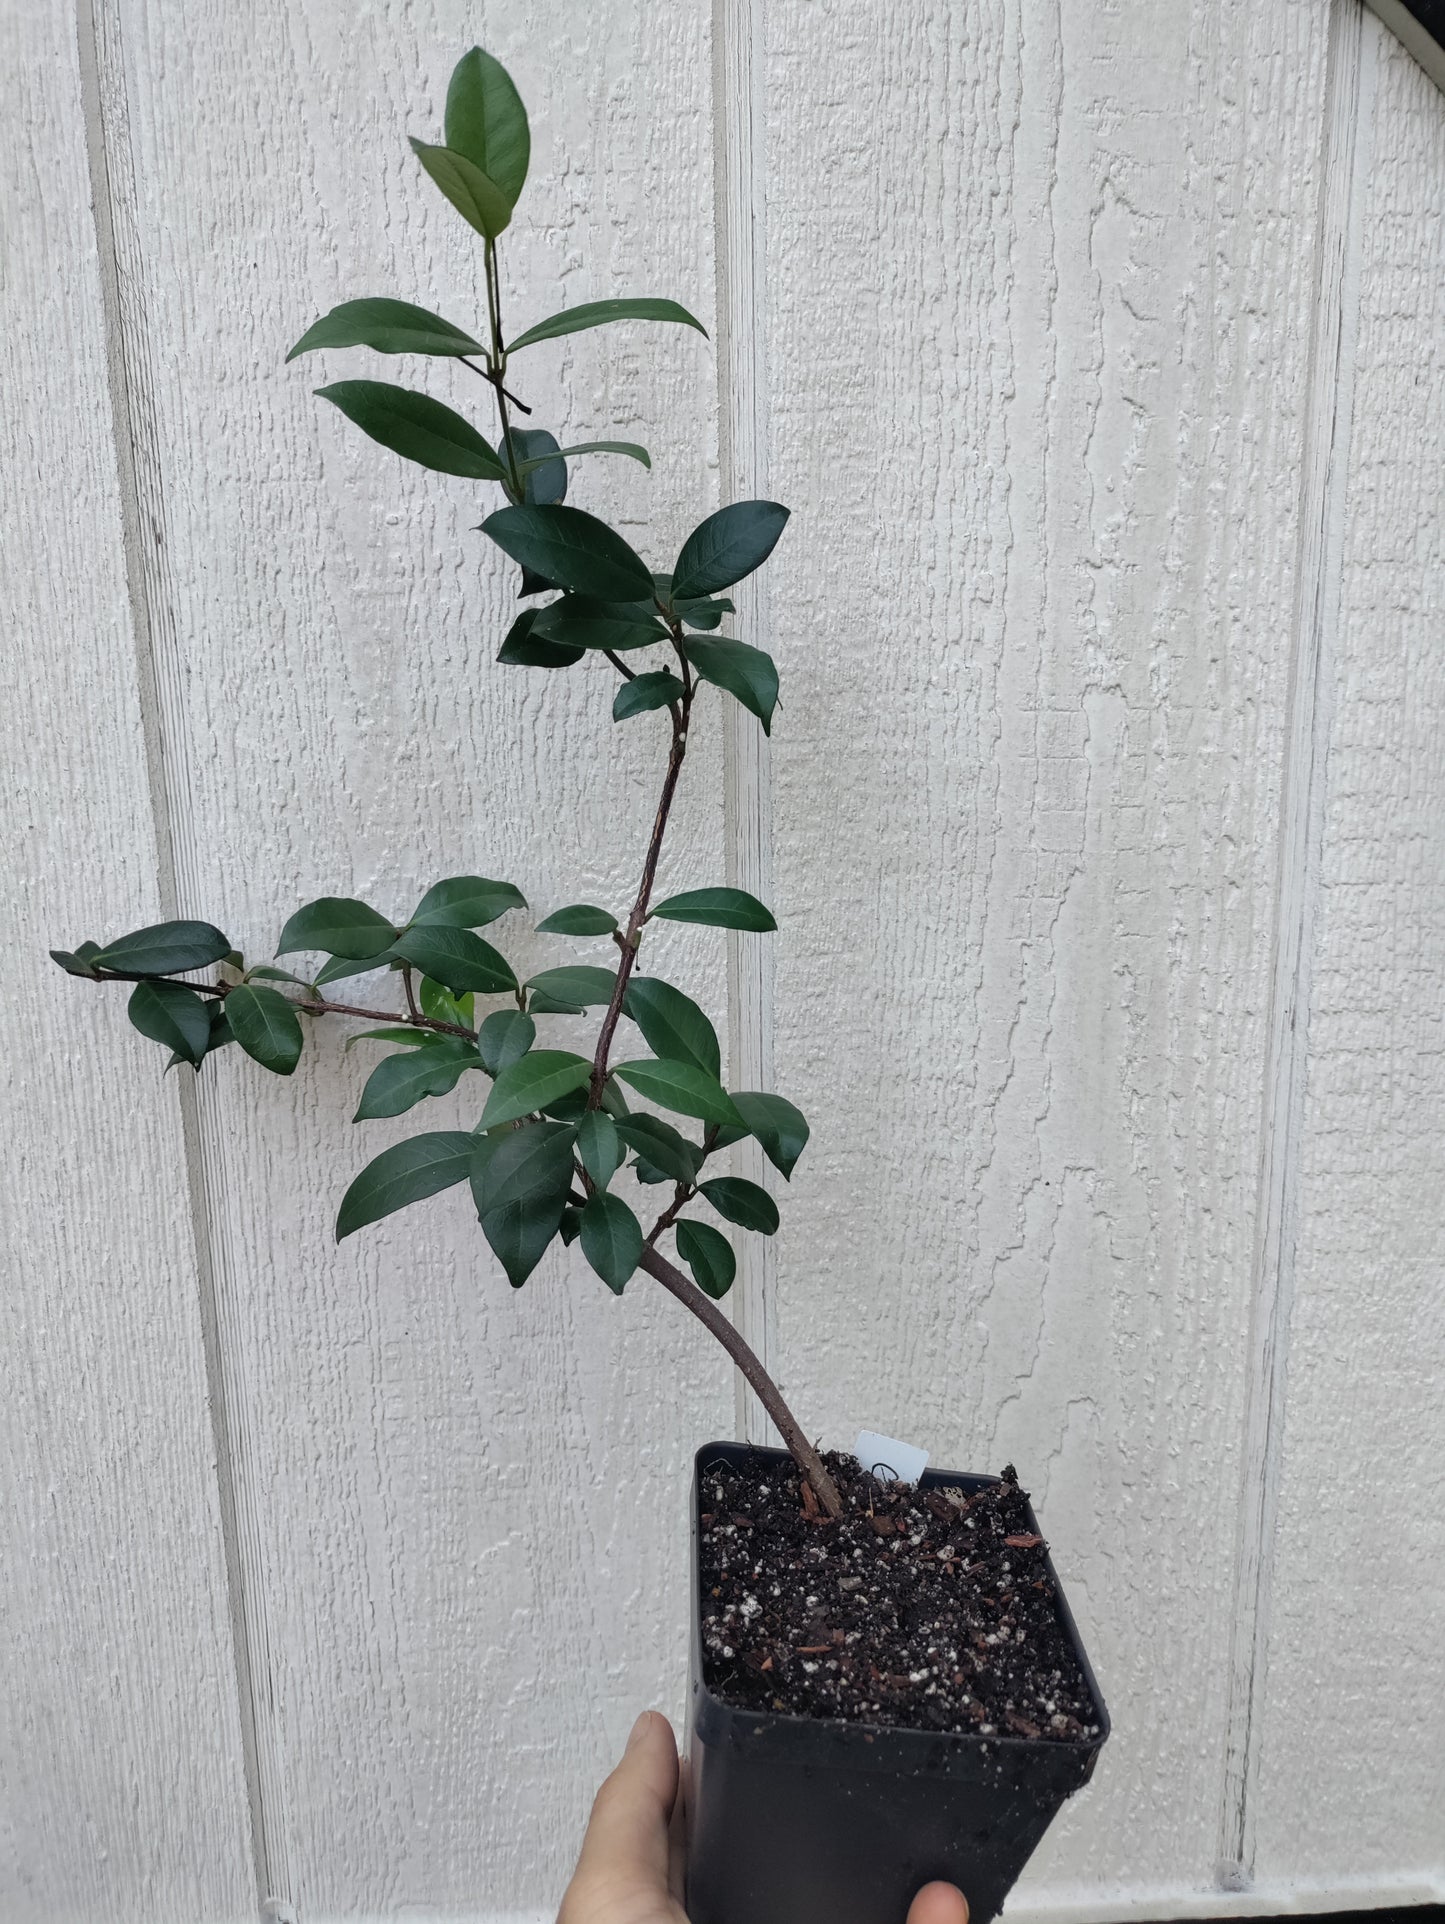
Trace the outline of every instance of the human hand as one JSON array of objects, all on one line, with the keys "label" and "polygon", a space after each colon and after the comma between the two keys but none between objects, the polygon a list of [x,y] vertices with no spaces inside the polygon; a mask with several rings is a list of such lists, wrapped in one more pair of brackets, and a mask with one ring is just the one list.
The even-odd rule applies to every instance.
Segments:
[{"label": "human hand", "polygon": [[[598,1792],[575,1874],[563,1900],[557,1924],[688,1924],[682,1905],[682,1847],[678,1793],[679,1767],[673,1732],[665,1717],[646,1711],[633,1727],[624,1756]],[[951,1885],[935,1883],[922,1888],[911,1904],[905,1924],[967,1924],[968,1908],[963,1896]]]}]

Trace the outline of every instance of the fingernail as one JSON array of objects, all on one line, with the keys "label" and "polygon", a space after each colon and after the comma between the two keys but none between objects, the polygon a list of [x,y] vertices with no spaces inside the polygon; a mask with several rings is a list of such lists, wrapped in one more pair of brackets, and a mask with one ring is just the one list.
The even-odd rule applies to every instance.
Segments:
[{"label": "fingernail", "polygon": [[631,1730],[626,1748],[629,1751],[642,1739],[650,1723],[651,1713],[646,1711],[639,1716]]}]

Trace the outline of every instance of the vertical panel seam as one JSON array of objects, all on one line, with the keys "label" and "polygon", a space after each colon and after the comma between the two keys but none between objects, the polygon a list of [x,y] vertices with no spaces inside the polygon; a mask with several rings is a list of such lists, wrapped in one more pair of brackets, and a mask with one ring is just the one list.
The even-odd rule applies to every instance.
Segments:
[{"label": "vertical panel seam", "polygon": [[1256,1790],[1260,1765],[1260,1716],[1266,1688],[1299,1220],[1313,955],[1317,925],[1335,641],[1339,618],[1359,301],[1359,252],[1373,108],[1374,40],[1364,41],[1360,0],[1333,0],[1329,24],[1313,320],[1306,408],[1276,899],[1276,922],[1257,1195],[1257,1225],[1252,1275],[1245,1433],[1238,1518],[1229,1693],[1219,1835],[1218,1883],[1223,1889],[1247,1890],[1254,1878]]},{"label": "vertical panel seam", "polygon": [[[128,114],[115,110],[115,97],[124,100],[124,71],[105,77],[107,37],[100,16],[106,0],[77,0],[77,46],[103,315],[107,378],[149,803],[154,829],[159,901],[163,916],[177,914],[182,891],[176,815],[189,785],[184,744],[167,741],[159,655],[171,623],[169,597],[151,576],[166,565],[163,493],[159,474],[145,475],[138,421],[147,404],[145,371],[135,360],[145,354],[143,314],[137,327],[138,286],[126,284],[117,230],[121,220],[135,221],[133,166],[122,164],[119,180],[113,162],[129,145]],[[243,1553],[232,1403],[217,1306],[217,1261],[204,1120],[194,1079],[179,1086],[189,1217],[212,1435],[242,1756],[258,1911],[281,1919],[290,1913],[268,1898],[273,1885],[274,1856],[262,1791],[253,1610]],[[147,567],[147,536],[154,554]]]}]

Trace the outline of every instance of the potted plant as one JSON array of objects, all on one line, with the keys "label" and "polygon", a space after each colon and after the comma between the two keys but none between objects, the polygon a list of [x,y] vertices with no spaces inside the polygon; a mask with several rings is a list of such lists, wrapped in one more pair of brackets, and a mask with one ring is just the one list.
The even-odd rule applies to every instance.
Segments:
[{"label": "potted plant", "polygon": [[[602,520],[566,502],[571,460],[604,453],[650,464],[642,447],[609,439],[565,447],[525,417],[516,362],[539,343],[622,319],[702,327],[675,301],[649,298],[588,302],[503,334],[497,252],[529,170],[530,130],[518,92],[499,62],[473,48],[450,79],[443,144],[412,143],[423,170],[479,236],[486,322],[472,331],[398,299],[351,299],[314,323],[287,357],[352,348],[459,360],[492,391],[495,439],[428,394],[382,381],[348,378],[317,390],[377,443],[421,466],[501,489],[480,530],[519,568],[520,609],[500,644],[499,663],[552,674],[574,668],[615,676],[614,723],[655,730],[663,761],[658,805],[631,903],[556,908],[536,928],[608,947],[523,980],[480,930],[527,906],[513,883],[467,874],[429,885],[405,914],[340,895],[301,906],[281,930],[277,958],[320,957],[315,967],[251,963],[208,921],[173,921],[52,954],[75,977],[130,984],[130,1021],[193,1072],[229,1044],[280,1076],[295,1071],[309,1026],[324,1016],[356,1021],[389,1050],[369,1074],[354,1120],[397,1116],[477,1075],[487,1086],[475,1128],[420,1131],[371,1159],[341,1197],[338,1239],[454,1185],[470,1184],[482,1233],[515,1288],[559,1237],[618,1295],[639,1271],[671,1291],[727,1350],[783,1436],[785,1453],[712,1443],[698,1452],[694,1485],[689,1908],[697,1924],[894,1924],[920,1882],[954,1880],[987,1924],[1065,1795],[1088,1778],[1108,1723],[1033,1517],[1015,1479],[929,1473],[916,1485],[880,1480],[851,1458],[821,1455],[719,1303],[735,1277],[735,1251],[719,1220],[747,1234],[773,1234],[780,1217],[767,1189],[726,1172],[725,1151],[748,1135],[788,1180],[809,1138],[802,1114],[777,1093],[725,1089],[717,1034],[696,1001],[642,966],[653,921],[704,923],[763,938],[776,927],[769,909],[746,891],[714,885],[660,893],[658,867],[695,720],[719,690],[770,729],[779,675],[768,654],[727,634],[728,589],[766,562],[789,516],[773,501],[734,502],[702,521],[662,573]],[[551,1045],[545,1020],[602,1011],[590,1054]]]}]

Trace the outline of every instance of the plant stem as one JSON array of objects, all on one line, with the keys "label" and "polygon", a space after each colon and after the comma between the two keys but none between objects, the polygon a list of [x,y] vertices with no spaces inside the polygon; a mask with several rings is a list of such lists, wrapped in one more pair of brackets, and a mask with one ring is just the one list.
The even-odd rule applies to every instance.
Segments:
[{"label": "plant stem", "polygon": [[828,1515],[836,1519],[842,1512],[842,1503],[836,1486],[820,1456],[801,1429],[771,1377],[734,1325],[695,1284],[656,1250],[645,1246],[639,1265],[689,1309],[722,1344],[767,1411]]},{"label": "plant stem", "polygon": [[524,487],[519,471],[508,419],[506,391],[502,381],[505,357],[501,325],[499,284],[495,243],[488,239],[485,252],[485,276],[491,343],[490,362],[486,377],[494,388],[501,428],[503,451],[510,474],[510,490],[514,502],[520,504],[524,498]]},{"label": "plant stem", "polygon": [[[302,999],[282,996],[297,1012],[313,1016],[347,1015],[393,1026],[404,1026],[475,1041],[478,1031],[465,1026],[427,1018],[419,1014],[367,1008],[339,1003],[316,997]],[[147,981],[190,989],[196,994],[223,999],[242,983],[211,984],[166,977],[142,977],[104,970],[94,978],[99,981]]]}]

